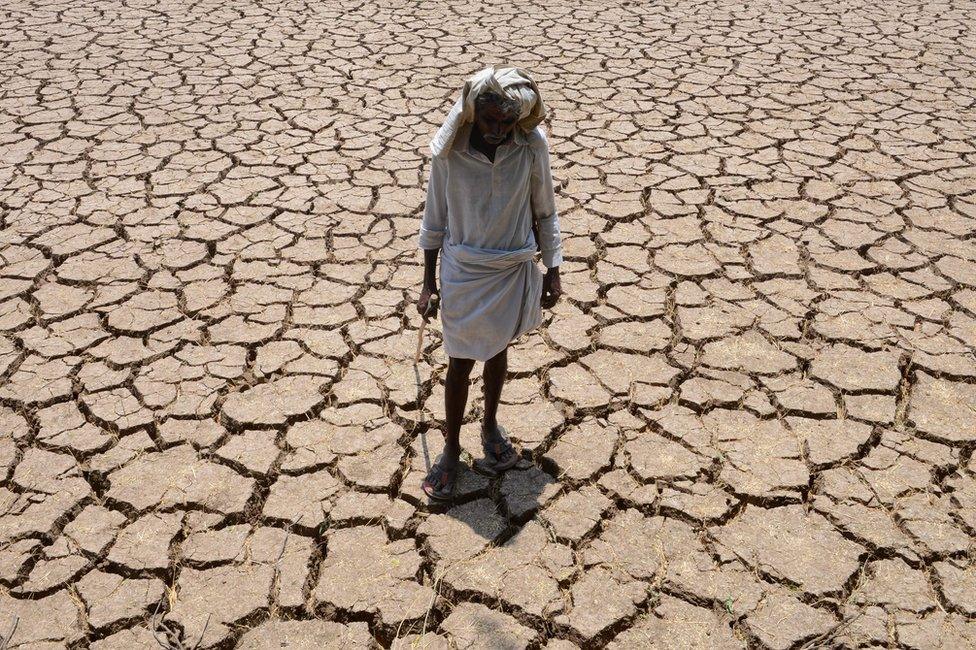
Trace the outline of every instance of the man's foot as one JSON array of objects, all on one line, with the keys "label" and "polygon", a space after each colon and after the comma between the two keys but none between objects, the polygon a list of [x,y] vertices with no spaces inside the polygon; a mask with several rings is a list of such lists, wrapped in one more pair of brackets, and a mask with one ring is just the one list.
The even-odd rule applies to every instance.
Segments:
[{"label": "man's foot", "polygon": [[482,427],[481,435],[484,458],[481,464],[488,471],[496,474],[507,470],[515,466],[522,457],[507,438],[504,428],[497,424],[490,428]]},{"label": "man's foot", "polygon": [[442,454],[431,467],[422,485],[422,490],[432,501],[447,501],[453,498],[456,483],[459,461],[459,455],[449,454]]}]

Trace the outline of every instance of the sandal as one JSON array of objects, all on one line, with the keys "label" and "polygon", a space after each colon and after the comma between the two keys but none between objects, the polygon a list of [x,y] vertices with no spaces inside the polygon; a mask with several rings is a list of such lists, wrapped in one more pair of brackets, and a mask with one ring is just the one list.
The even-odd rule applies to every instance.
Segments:
[{"label": "sandal", "polygon": [[502,426],[496,425],[497,430],[501,436],[501,440],[489,442],[486,438],[482,429],[482,444],[484,456],[481,465],[490,472],[497,474],[512,468],[523,458],[508,439],[507,432]]},{"label": "sandal", "polygon": [[440,458],[431,467],[422,485],[423,492],[433,501],[448,501],[453,498],[455,489],[459,463],[450,471],[445,470],[441,465]]}]

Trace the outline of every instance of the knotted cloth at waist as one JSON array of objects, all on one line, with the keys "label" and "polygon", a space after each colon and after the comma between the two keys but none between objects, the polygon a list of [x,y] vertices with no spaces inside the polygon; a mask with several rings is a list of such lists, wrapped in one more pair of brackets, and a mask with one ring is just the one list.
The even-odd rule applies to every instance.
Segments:
[{"label": "knotted cloth at waist", "polygon": [[534,238],[530,237],[530,241],[523,248],[512,250],[505,250],[478,248],[462,244],[454,244],[444,240],[444,253],[453,261],[464,267],[464,272],[478,275],[510,270],[534,259],[537,249]]}]

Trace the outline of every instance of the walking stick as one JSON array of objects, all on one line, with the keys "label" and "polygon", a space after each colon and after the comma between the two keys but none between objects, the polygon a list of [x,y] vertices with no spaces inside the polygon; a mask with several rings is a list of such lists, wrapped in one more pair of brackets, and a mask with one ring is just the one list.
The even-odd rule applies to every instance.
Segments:
[{"label": "walking stick", "polygon": [[415,356],[415,365],[419,365],[420,358],[422,353],[424,332],[428,321],[428,314],[435,312],[437,308],[439,299],[438,294],[432,294],[429,299],[427,307],[423,316],[422,322],[419,328],[417,346]]}]

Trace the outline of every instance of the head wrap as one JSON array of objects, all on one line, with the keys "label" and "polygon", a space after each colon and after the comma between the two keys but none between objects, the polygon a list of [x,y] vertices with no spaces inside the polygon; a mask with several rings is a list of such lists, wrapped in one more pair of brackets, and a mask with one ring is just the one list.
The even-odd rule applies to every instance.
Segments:
[{"label": "head wrap", "polygon": [[430,144],[432,154],[436,157],[449,150],[461,126],[465,123],[474,121],[475,113],[475,100],[481,92],[490,91],[515,101],[520,105],[518,127],[528,133],[542,122],[546,114],[546,108],[541,98],[538,87],[529,74],[523,69],[511,67],[497,68],[489,66],[466,80],[459,97]]}]

